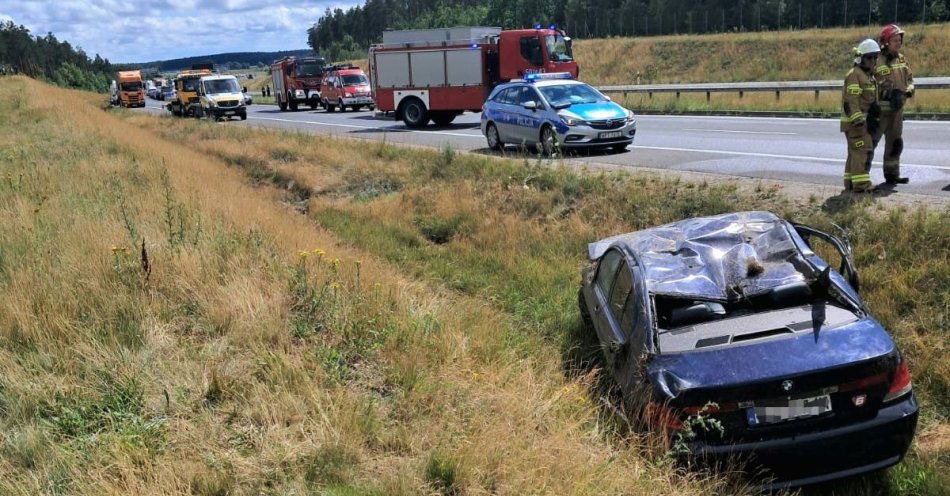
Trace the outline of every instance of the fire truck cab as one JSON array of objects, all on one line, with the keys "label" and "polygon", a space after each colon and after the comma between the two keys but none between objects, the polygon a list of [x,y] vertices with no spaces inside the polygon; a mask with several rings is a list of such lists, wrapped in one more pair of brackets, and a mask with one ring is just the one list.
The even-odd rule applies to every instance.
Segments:
[{"label": "fire truck cab", "polygon": [[375,108],[368,79],[361,69],[352,65],[332,66],[326,72],[320,89],[322,104],[328,112],[333,112],[337,107],[342,113],[348,107],[357,110],[364,106],[371,110]]},{"label": "fire truck cab", "polygon": [[368,54],[373,94],[377,108],[384,112],[392,112],[409,127],[422,127],[431,120],[440,125],[446,125],[464,111],[479,111],[490,92],[499,83],[521,78],[530,73],[543,72],[566,72],[576,77],[579,69],[573,58],[570,39],[562,30],[536,25],[534,29],[504,31],[491,27],[466,27],[383,32],[383,43],[371,46]]},{"label": "fire truck cab", "polygon": [[271,66],[271,71],[274,95],[281,111],[287,110],[296,111],[300,104],[307,104],[314,110],[321,103],[320,88],[325,71],[326,61],[321,57],[297,57],[289,56],[274,62]]}]

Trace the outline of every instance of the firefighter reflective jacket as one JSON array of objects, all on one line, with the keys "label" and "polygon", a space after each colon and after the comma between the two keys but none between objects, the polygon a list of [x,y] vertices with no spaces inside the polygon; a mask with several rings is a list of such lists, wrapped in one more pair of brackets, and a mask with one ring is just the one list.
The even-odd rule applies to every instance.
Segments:
[{"label": "firefighter reflective jacket", "polygon": [[912,73],[903,54],[899,54],[895,57],[883,53],[879,56],[878,64],[875,68],[874,73],[874,78],[877,83],[879,88],[878,92],[880,105],[883,111],[891,110],[890,99],[892,89],[896,89],[906,92],[913,92],[914,89]]},{"label": "firefighter reflective jacket", "polygon": [[845,77],[842,99],[842,113],[840,131],[846,132],[859,126],[863,126],[867,118],[867,114],[872,104],[877,101],[877,86],[869,74],[858,66],[854,66]]}]

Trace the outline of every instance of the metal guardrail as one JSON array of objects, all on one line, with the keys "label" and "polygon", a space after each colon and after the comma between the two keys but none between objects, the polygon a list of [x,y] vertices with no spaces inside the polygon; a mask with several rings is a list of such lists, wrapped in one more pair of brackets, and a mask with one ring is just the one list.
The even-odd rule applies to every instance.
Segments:
[{"label": "metal guardrail", "polygon": [[[780,97],[781,92],[794,92],[813,91],[817,100],[820,91],[827,91],[840,90],[843,85],[843,80],[823,80],[817,81],[747,82],[725,83],[658,84],[606,86],[597,87],[602,93],[621,93],[625,97],[631,93],[646,93],[652,98],[653,93],[676,93],[677,97],[682,93],[706,93],[706,99],[710,99],[711,93],[738,93],[740,98],[747,92],[775,92],[776,98]],[[922,77],[914,79],[915,89],[945,89],[950,88],[950,77]]]}]

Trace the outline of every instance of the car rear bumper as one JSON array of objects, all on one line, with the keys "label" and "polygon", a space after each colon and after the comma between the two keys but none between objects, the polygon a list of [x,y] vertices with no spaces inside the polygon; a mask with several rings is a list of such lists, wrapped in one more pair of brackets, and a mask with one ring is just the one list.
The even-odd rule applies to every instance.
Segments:
[{"label": "car rear bumper", "polygon": [[215,117],[235,116],[246,115],[246,108],[243,106],[239,106],[237,107],[216,107],[209,110],[209,111]]},{"label": "car rear bumper", "polygon": [[[752,443],[713,445],[698,443],[691,444],[690,449],[701,463],[724,464],[745,461],[763,469],[772,482],[765,484],[762,488],[769,490],[795,487],[857,475],[885,468],[899,463],[908,449],[916,429],[918,406],[912,393],[902,402],[881,409],[874,418],[828,430]],[[754,467],[749,467],[744,472],[755,473]]]}]

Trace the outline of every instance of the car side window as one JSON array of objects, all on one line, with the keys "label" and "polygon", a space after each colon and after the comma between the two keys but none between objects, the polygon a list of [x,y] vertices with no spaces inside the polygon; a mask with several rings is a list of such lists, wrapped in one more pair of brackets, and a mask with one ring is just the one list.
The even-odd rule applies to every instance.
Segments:
[{"label": "car side window", "polygon": [[517,99],[514,103],[520,106],[522,106],[530,101],[534,101],[535,103],[540,105],[540,102],[536,92],[534,89],[528,86],[521,86],[517,95]]},{"label": "car side window", "polygon": [[630,271],[625,262],[621,258],[621,262],[618,267],[615,279],[610,292],[609,301],[608,299],[610,309],[616,321],[620,323],[622,331],[627,332],[627,328],[623,326],[623,316],[624,308],[631,294],[632,283],[632,279]]},{"label": "car side window", "polygon": [[505,96],[509,89],[502,89],[497,92],[492,100],[497,103],[504,103]]},{"label": "car side window", "polygon": [[520,87],[515,87],[511,88],[508,88],[505,92],[500,103],[509,104],[516,104],[517,100],[517,95],[519,91]]},{"label": "car side window", "polygon": [[541,54],[541,49],[540,40],[536,37],[532,36],[520,37],[520,53],[523,58],[535,65],[541,65],[543,62]]},{"label": "car side window", "polygon": [[607,297],[612,286],[617,273],[617,269],[623,259],[622,255],[617,249],[609,250],[600,260],[596,281],[597,285],[600,289],[602,294]]}]

